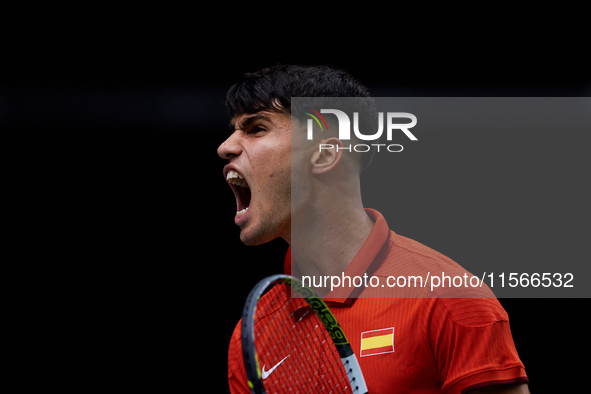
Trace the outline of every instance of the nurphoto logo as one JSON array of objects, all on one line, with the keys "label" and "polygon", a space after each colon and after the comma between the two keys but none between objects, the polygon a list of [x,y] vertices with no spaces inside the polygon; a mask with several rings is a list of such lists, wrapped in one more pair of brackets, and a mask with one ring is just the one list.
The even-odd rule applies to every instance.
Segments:
[{"label": "nurphoto logo", "polygon": [[[400,130],[412,141],[418,140],[415,136],[409,129],[413,127],[417,124],[417,119],[415,115],[405,112],[387,112],[385,116],[383,112],[378,112],[378,130],[371,134],[364,134],[359,128],[359,112],[353,112],[353,132],[356,138],[363,141],[377,141],[382,137],[384,130],[384,123],[386,123],[386,141],[392,141],[394,131]],[[345,112],[338,109],[320,109],[320,112],[308,107],[304,107],[304,109],[311,112],[304,112],[312,118],[307,120],[307,140],[313,140],[313,134],[314,120],[322,131],[328,130],[328,126],[326,121],[322,114],[330,114],[335,115],[338,122],[338,138],[342,141],[346,141],[351,139],[351,121],[349,117]],[[376,147],[379,153],[381,147],[385,147],[388,152],[401,152],[404,147],[400,144],[396,144],[374,143],[372,144],[358,144],[340,147],[336,147],[338,149],[359,152],[367,152],[373,148],[370,147]],[[331,149],[335,147],[331,144],[319,144],[319,150],[326,149]],[[393,119],[409,119],[410,123],[394,123]]]}]

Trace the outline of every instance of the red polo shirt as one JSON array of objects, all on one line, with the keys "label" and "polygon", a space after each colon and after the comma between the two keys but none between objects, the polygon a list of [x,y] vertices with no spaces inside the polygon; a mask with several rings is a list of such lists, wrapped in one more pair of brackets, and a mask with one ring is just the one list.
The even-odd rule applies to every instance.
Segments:
[{"label": "red polo shirt", "polygon": [[[358,359],[370,393],[410,392],[415,393],[464,393],[474,389],[498,384],[528,382],[523,365],[519,358],[511,335],[508,316],[496,298],[485,298],[481,293],[475,298],[444,298],[435,291],[430,298],[365,298],[377,289],[356,287],[329,293],[325,299],[345,332]],[[419,266],[434,272],[465,272],[462,268],[452,260],[421,244],[390,231],[383,216],[377,211],[365,209],[375,223],[370,235],[344,273],[347,277],[361,276],[365,273],[384,278],[396,272],[416,273]],[[228,373],[230,388],[233,393],[249,393],[242,357],[240,323],[235,328],[230,344]],[[289,250],[285,260],[285,273],[292,274],[291,254]],[[364,297],[357,298],[362,292]]]}]

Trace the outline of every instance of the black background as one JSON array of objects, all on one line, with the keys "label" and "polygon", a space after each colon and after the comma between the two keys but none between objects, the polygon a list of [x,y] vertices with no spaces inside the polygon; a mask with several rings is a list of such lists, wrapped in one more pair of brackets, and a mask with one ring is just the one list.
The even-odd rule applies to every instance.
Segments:
[{"label": "black background", "polygon": [[[286,244],[279,240],[260,247],[244,247],[238,240],[238,229],[233,223],[235,202],[222,176],[223,163],[215,149],[230,133],[223,103],[226,89],[243,73],[276,63],[325,64],[347,70],[380,96],[588,96],[591,89],[576,30],[560,36],[528,30],[522,35],[507,34],[500,37],[497,29],[474,35],[474,22],[464,24],[452,33],[444,23],[428,33],[387,25],[381,30],[331,28],[298,33],[298,27],[282,26],[282,16],[238,15],[203,24],[213,15],[175,10],[170,17],[154,9],[147,12],[104,9],[74,12],[71,17],[37,24],[27,23],[12,31],[10,52],[5,52],[5,69],[0,86],[0,126],[14,156],[8,167],[20,186],[10,188],[20,206],[12,233],[19,239],[17,264],[25,268],[17,283],[28,289],[36,319],[32,329],[36,343],[29,358],[40,358],[46,379],[34,379],[43,385],[89,391],[99,387],[128,389],[155,388],[169,391],[226,392],[226,356],[229,339],[250,288],[265,275],[281,272]],[[588,350],[588,300],[501,299],[510,317],[516,345],[530,378],[532,392],[551,392],[560,387],[580,388]],[[391,222],[389,227],[402,234],[414,233],[427,246],[446,245],[443,251],[461,263],[462,238],[440,232],[446,215],[430,208],[414,220],[425,225],[406,230]],[[424,196],[427,187],[411,191]]]}]

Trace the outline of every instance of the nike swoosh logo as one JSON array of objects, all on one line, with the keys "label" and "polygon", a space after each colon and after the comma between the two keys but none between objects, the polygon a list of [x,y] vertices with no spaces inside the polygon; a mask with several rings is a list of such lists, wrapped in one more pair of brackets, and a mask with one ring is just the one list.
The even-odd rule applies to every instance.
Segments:
[{"label": "nike swoosh logo", "polygon": [[266,379],[279,365],[289,357],[289,355],[288,355],[278,363],[269,370],[267,371],[266,372],[265,367],[266,365],[263,366],[262,373],[262,379]]}]

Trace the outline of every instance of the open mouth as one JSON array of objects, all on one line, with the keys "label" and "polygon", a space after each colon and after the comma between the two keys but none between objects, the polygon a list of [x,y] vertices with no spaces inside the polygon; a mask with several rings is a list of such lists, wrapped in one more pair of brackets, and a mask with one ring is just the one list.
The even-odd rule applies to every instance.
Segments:
[{"label": "open mouth", "polygon": [[248,209],[250,204],[251,198],[251,191],[249,185],[241,174],[234,170],[229,170],[226,176],[226,179],[234,193],[236,199],[237,209],[236,215],[239,216],[243,215]]}]

